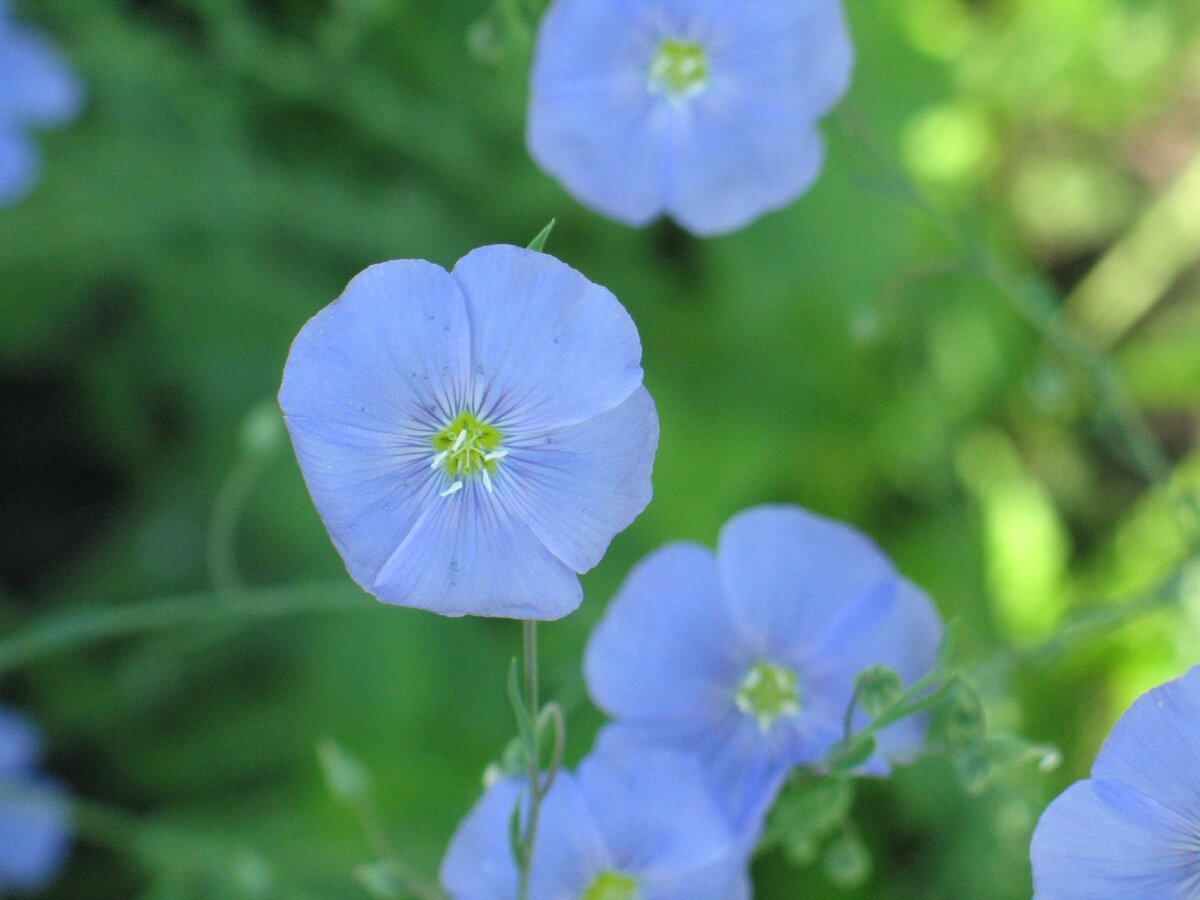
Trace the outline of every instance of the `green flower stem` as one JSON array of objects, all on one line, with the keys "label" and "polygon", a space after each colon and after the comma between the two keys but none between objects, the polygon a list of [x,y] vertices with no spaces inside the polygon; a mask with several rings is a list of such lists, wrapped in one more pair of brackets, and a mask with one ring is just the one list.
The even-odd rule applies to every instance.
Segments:
[{"label": "green flower stem", "polygon": [[533,721],[533,727],[523,729],[526,741],[525,751],[529,792],[529,807],[526,827],[522,836],[519,872],[518,900],[528,900],[534,847],[542,794],[540,766],[540,753],[537,722],[539,715],[539,690],[537,664],[537,640],[536,621],[525,619],[522,623],[523,631],[525,706]]},{"label": "green flower stem", "polygon": [[114,639],[193,626],[244,620],[260,620],[315,613],[377,610],[379,606],[356,587],[342,580],[338,582],[196,593],[113,607],[67,609],[33,622],[0,639],[0,674],[51,655]]},{"label": "green flower stem", "polygon": [[250,494],[264,468],[269,456],[258,453],[243,453],[234,464],[219,491],[212,510],[208,529],[206,553],[209,576],[213,586],[220,591],[232,591],[242,587],[236,560],[235,541],[238,524]]}]

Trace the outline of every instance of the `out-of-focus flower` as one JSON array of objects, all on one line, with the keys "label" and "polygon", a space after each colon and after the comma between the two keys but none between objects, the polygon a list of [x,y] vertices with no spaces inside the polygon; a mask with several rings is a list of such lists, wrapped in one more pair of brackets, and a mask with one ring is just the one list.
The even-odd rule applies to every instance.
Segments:
[{"label": "out-of-focus flower", "polygon": [[65,124],[77,115],[82,101],[81,87],[73,71],[52,45],[34,31],[14,21],[7,0],[0,0],[0,205],[7,205],[23,197],[36,181],[39,165],[37,153],[30,131],[35,128]]},{"label": "out-of-focus flower", "polygon": [[[560,771],[540,810],[530,882],[530,899],[572,898],[599,900],[734,900],[750,896],[745,861],[738,841],[711,794],[702,769],[694,758],[666,751],[652,750],[635,754],[596,753],[581,762],[576,776]],[[452,840],[441,868],[441,879],[454,900],[511,900],[517,896],[518,876],[509,839],[509,824],[525,789],[522,780],[507,778],[494,783],[462,822]]]},{"label": "out-of-focus flower", "polygon": [[1034,832],[1031,851],[1035,897],[1048,899],[1105,897],[1152,898],[1193,898],[1200,895],[1200,666],[1181,677],[1148,691],[1118,720],[1091,768],[1091,778],[1075,783],[1051,803],[1042,816]]},{"label": "out-of-focus flower", "polygon": [[557,0],[545,14],[537,35],[526,141],[535,160],[581,202],[626,224],[643,225],[665,213],[694,234],[707,236],[732,231],[793,200],[812,184],[821,167],[825,150],[816,124],[847,91],[852,64],[852,52],[839,0]]},{"label": "out-of-focus flower", "polygon": [[11,890],[23,891],[39,888],[51,880],[61,867],[69,845],[68,815],[65,798],[59,785],[36,770],[40,751],[38,737],[33,729],[24,719],[9,711],[0,708],[0,896]]},{"label": "out-of-focus flower", "polygon": [[612,538],[641,512],[651,496],[650,473],[659,433],[655,406],[642,384],[640,340],[633,322],[613,295],[550,256],[507,245],[473,250],[450,273],[424,261],[396,261],[373,266],[354,278],[339,299],[307,322],[292,346],[279,398],[309,492],[352,576],[362,587],[386,601],[452,615],[468,614],[543,619],[559,618],[577,607],[582,596],[577,574],[597,565]]},{"label": "out-of-focus flower", "polygon": [[[910,685],[933,666],[941,633],[940,619],[926,595],[901,577],[871,541],[849,527],[789,506],[761,506],[738,514],[722,528],[716,554],[695,544],[677,543],[661,548],[636,566],[588,642],[584,671],[592,698],[617,721],[602,732],[600,746],[665,746],[691,750],[707,765],[729,813],[740,829],[754,826],[792,766],[819,762],[842,736],[857,674],[871,666],[884,665]],[[906,718],[880,731],[876,751],[862,771],[885,775],[889,762],[911,756],[923,743],[924,722]],[[858,709],[851,723],[861,726],[866,716]]]}]

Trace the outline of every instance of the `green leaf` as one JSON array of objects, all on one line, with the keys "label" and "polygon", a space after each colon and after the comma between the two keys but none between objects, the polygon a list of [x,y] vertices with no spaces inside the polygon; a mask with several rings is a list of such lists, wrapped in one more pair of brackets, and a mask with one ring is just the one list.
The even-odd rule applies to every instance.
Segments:
[{"label": "green leaf", "polygon": [[841,888],[852,888],[860,886],[866,882],[870,875],[872,867],[872,861],[868,849],[859,837],[847,828],[827,846],[823,860],[824,869],[832,882]]},{"label": "green leaf", "polygon": [[538,233],[528,246],[528,249],[538,252],[543,252],[546,243],[556,223],[556,219],[552,218],[548,224]]},{"label": "green leaf", "polygon": [[367,799],[370,788],[370,775],[365,766],[330,738],[324,738],[318,743],[317,752],[328,789],[333,796],[341,802],[352,805],[360,803]]},{"label": "green leaf", "polygon": [[849,742],[840,742],[834,748],[832,757],[831,774],[842,774],[851,772],[866,762],[875,751],[876,743],[875,739],[871,734],[852,737]]}]

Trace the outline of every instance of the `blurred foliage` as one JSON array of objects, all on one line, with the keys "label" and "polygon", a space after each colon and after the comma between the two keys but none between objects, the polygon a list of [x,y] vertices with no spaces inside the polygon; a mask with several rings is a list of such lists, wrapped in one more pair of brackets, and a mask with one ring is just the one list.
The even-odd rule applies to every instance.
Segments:
[{"label": "blurred foliage", "polygon": [[[737,235],[701,243],[666,224],[635,232],[584,211],[529,161],[522,144],[528,41],[508,18],[521,3],[379,0],[17,0],[18,13],[53,34],[88,82],[89,108],[77,126],[42,136],[44,179],[28,201],[0,212],[0,458],[0,636],[66,608],[105,609],[234,584],[350,587],[268,410],[292,336],[365,265],[388,258],[423,257],[447,266],[477,244],[525,243],[555,216],[549,250],[619,296],[638,323],[663,429],[652,505],[586,579],[583,610],[542,630],[543,682],[568,710],[568,762],[585,753],[600,717],[582,700],[577,663],[588,631],[634,561],[661,542],[685,537],[711,544],[723,519],[756,501],[794,501],[869,532],[958,624],[992,724],[1062,748],[1065,764],[1053,775],[1018,766],[974,796],[961,790],[949,759],[926,759],[886,782],[856,782],[848,825],[822,851],[772,850],[755,864],[759,897],[1028,897],[1028,837],[1042,806],[1071,779],[1083,777],[1106,730],[1135,695],[1200,659],[1200,579],[1183,579],[1181,605],[1030,667],[1004,665],[1006,647],[1047,641],[1068,617],[1152,589],[1193,549],[1179,531],[1180,498],[1200,490],[1196,445],[1200,390],[1200,186],[1200,5],[1168,0],[847,0],[858,60],[852,94],[827,124],[828,166],[808,196]],[[47,655],[0,676],[0,700],[26,710],[46,729],[50,768],[85,799],[80,846],[48,897],[363,897],[395,872],[359,867],[378,858],[357,815],[328,793],[316,747],[362,767],[381,828],[409,866],[432,879],[445,842],[514,732],[503,684],[520,626],[385,608],[364,596],[358,610],[204,624]],[[937,219],[896,186],[897,167],[1009,271],[1036,276],[1066,322],[1111,356],[1165,452],[1169,481],[1150,486],[1115,432],[1096,370],[1062,353],[974,270]]]}]

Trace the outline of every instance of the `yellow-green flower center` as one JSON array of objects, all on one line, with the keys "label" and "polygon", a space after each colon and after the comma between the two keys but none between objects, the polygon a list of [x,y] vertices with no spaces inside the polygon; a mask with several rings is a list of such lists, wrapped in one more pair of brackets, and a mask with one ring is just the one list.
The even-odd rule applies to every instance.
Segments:
[{"label": "yellow-green flower center", "polygon": [[751,666],[741,683],[735,696],[735,702],[739,710],[755,719],[761,731],[766,734],[780,717],[797,715],[800,710],[797,676],[794,670],[761,660]]},{"label": "yellow-green flower center", "polygon": [[600,873],[580,896],[580,900],[637,900],[641,896],[637,881],[630,876],[609,870]]},{"label": "yellow-green flower center", "polygon": [[507,450],[501,449],[502,435],[498,429],[483,422],[470,412],[462,412],[433,437],[434,454],[430,468],[442,467],[452,482],[441,496],[450,496],[463,488],[467,478],[478,475],[489,492],[493,489],[491,476],[495,474],[498,461],[508,454]]},{"label": "yellow-green flower center", "polygon": [[651,91],[664,93],[674,102],[682,102],[704,91],[708,84],[708,57],[703,47],[694,42],[665,37],[660,43],[649,69],[649,84]]}]

